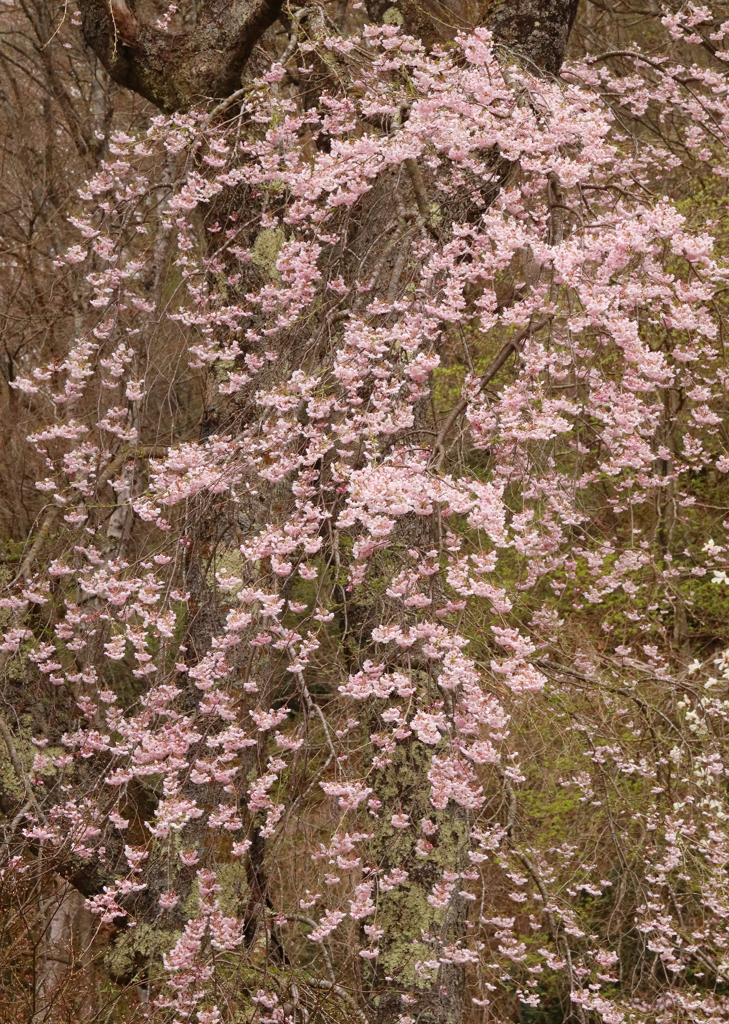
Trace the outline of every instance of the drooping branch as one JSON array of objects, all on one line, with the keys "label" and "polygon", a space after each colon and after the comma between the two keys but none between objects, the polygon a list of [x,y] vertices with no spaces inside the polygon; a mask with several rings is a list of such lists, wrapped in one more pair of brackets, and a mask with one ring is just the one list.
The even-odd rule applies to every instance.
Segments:
[{"label": "drooping branch", "polygon": [[165,112],[183,110],[204,97],[225,98],[240,86],[242,71],[255,44],[279,15],[282,0],[207,0],[200,4],[196,29],[182,33],[173,34],[142,22],[124,0],[80,0],[84,37],[115,82],[143,96]]}]

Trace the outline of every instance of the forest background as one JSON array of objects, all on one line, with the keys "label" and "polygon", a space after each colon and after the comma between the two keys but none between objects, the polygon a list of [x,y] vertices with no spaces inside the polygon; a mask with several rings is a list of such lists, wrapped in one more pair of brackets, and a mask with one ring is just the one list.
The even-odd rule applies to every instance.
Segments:
[{"label": "forest background", "polygon": [[727,386],[729,13],[723,5],[545,0],[332,0],[184,0],[166,7],[151,0],[5,0],[0,7],[0,423],[0,1021],[300,1024],[713,1024],[729,1020],[729,539]]}]

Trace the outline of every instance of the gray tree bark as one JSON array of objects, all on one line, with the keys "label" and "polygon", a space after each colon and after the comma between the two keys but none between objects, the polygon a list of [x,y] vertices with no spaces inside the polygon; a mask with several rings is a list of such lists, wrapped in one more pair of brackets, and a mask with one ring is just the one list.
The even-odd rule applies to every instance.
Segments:
[{"label": "gray tree bark", "polygon": [[[205,0],[200,4],[194,29],[172,34],[144,22],[124,0],[79,0],[85,38],[115,82],[141,95],[166,112],[184,110],[203,98],[226,98],[240,87],[241,75],[256,43],[281,14],[283,0]],[[377,22],[384,19],[402,25],[405,31],[421,38],[427,47],[483,22],[492,30],[496,43],[543,73],[558,74],[580,0],[493,0],[488,4],[479,0],[367,0],[368,15]]]},{"label": "gray tree bark", "polygon": [[196,28],[180,33],[170,33],[142,21],[124,0],[85,0],[80,4],[84,37],[114,81],[147,99],[165,112],[182,111],[201,99],[226,97],[240,87],[242,72],[255,44],[280,14],[282,0],[205,0],[199,5]]},{"label": "gray tree bark", "polygon": [[[41,936],[36,963],[35,980],[35,1002],[33,1024],[57,1022],[61,1024],[73,1012],[75,1020],[92,1020],[97,1011],[92,961],[97,921],[86,908],[83,896],[76,890],[56,877],[51,878],[51,891],[44,894],[41,907]],[[76,1005],[79,995],[83,1000],[82,1005]]]},{"label": "gray tree bark", "polygon": [[493,33],[495,41],[538,70],[555,76],[559,73],[580,0],[492,0],[487,13],[486,23]]}]

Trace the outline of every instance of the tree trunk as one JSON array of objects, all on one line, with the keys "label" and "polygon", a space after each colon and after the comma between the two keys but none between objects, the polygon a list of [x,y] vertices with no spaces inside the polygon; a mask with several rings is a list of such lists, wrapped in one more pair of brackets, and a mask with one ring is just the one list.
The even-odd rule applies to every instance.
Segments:
[{"label": "tree trunk", "polygon": [[41,901],[41,933],[35,977],[35,1005],[33,1024],[44,1022],[64,1022],[71,1019],[84,1021],[93,1019],[98,1009],[96,995],[97,986],[92,963],[95,937],[98,929],[97,921],[85,907],[84,897],[67,883],[54,876]]}]

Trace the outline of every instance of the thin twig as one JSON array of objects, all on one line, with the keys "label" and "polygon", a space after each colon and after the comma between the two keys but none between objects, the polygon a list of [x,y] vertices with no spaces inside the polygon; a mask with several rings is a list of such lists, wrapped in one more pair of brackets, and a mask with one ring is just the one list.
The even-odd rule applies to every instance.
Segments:
[{"label": "thin twig", "polygon": [[354,1015],[364,1024],[369,1024],[368,1019],[364,1013],[359,1007],[353,997],[340,986],[333,982],[320,979],[307,979],[307,984],[315,988],[319,988],[332,991],[350,1006]]},{"label": "thin twig", "polygon": [[[305,924],[315,930],[318,926],[314,920],[304,915],[298,914],[286,914],[284,918],[288,921],[301,923]],[[335,984],[335,975],[328,951],[323,941],[320,946],[332,984]]]},{"label": "thin twig", "polygon": [[[479,377],[479,383],[482,388],[493,379],[512,354],[518,352],[519,347],[528,336],[544,327],[551,319],[545,316],[535,324],[530,324],[504,345],[500,352],[484,374]],[[468,402],[463,398],[454,408],[446,419],[441,428],[434,444],[433,455],[437,469],[441,470],[445,455],[445,442],[452,427],[467,408]]]}]

